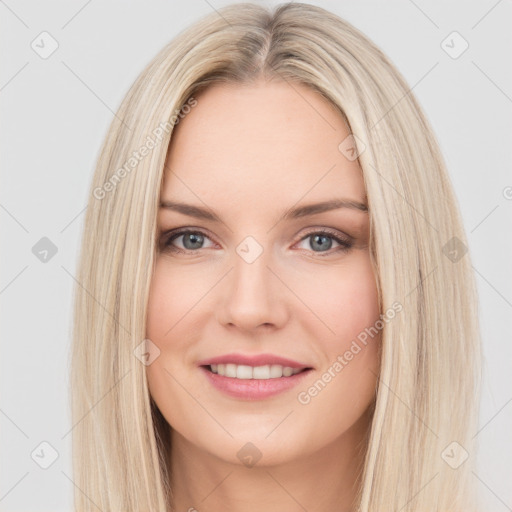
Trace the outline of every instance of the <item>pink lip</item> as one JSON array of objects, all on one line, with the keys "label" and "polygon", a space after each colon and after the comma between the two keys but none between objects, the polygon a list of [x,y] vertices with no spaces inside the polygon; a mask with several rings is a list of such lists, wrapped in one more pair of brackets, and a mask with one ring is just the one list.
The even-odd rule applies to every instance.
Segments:
[{"label": "pink lip", "polygon": [[269,365],[280,365],[284,367],[299,368],[301,369],[306,368],[312,368],[309,365],[300,363],[296,361],[271,354],[246,355],[238,354],[228,354],[199,361],[197,366],[208,366],[214,364],[232,364],[252,366],[255,367]]},{"label": "pink lip", "polygon": [[[288,390],[297,385],[311,370],[309,369],[289,377],[276,378],[264,380],[252,379],[239,379],[221,376],[212,372],[205,367],[201,366],[200,369],[206,376],[214,387],[219,390],[232,397],[237,398],[251,400],[259,400],[273,396]],[[273,363],[277,365],[283,363]]]}]

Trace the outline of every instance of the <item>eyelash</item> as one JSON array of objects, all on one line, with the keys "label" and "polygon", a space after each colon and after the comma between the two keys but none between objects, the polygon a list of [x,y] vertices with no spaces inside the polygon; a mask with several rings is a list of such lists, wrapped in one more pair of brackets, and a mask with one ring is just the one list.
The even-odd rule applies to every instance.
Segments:
[{"label": "eyelash", "polygon": [[[297,243],[302,241],[313,235],[323,235],[333,239],[340,245],[339,247],[325,251],[318,252],[312,251],[316,256],[323,257],[329,256],[338,252],[346,252],[352,247],[352,243],[349,241],[340,237],[337,232],[326,228],[322,229],[316,230],[309,232],[296,242]],[[211,238],[204,232],[198,229],[182,229],[184,230],[173,231],[165,233],[163,237],[163,247],[174,253],[191,254],[195,253],[201,249],[191,250],[182,249],[171,245],[173,241],[183,235],[190,234],[199,234],[209,239]]]}]

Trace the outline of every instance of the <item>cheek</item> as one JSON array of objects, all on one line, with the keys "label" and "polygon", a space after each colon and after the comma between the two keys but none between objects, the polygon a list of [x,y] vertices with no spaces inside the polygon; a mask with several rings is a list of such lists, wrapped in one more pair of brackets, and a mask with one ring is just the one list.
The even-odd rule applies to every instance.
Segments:
[{"label": "cheek", "polygon": [[[353,261],[345,267],[332,270],[327,293],[322,294],[317,290],[313,295],[316,309],[323,312],[325,322],[332,331],[328,336],[318,338],[317,350],[320,351],[322,364],[315,376],[301,389],[302,395],[298,396],[299,403],[310,405],[304,408],[304,412],[311,420],[320,414],[342,430],[357,420],[373,399],[379,371],[379,359],[381,332],[376,326],[381,326],[378,296],[376,282],[369,257],[364,257]],[[319,283],[328,281],[323,279]]]},{"label": "cheek", "polygon": [[[192,271],[185,269],[175,269],[168,263],[164,257],[160,257],[157,261],[150,288],[147,311],[147,337],[155,341],[163,349],[172,342],[173,346],[183,338],[179,333],[181,329],[185,329],[191,310],[205,292],[212,278],[203,280]],[[205,283],[202,287],[197,286],[201,282]],[[197,312],[197,308],[193,311]]]},{"label": "cheek", "polygon": [[200,412],[190,405],[190,399],[178,383],[186,382],[187,375],[181,363],[183,355],[191,336],[190,326],[187,322],[186,314],[197,300],[197,290],[190,286],[190,279],[183,273],[172,271],[163,258],[158,258],[151,283],[147,309],[146,338],[150,339],[160,350],[159,356],[146,368],[146,373],[150,394],[168,423],[173,426],[180,425],[180,418],[188,418],[192,421],[201,421]]},{"label": "cheek", "polygon": [[319,342],[326,345],[321,347],[324,353],[332,354],[333,350],[339,351],[350,345],[351,340],[357,336],[368,327],[372,326],[379,318],[380,313],[376,281],[368,255],[359,255],[345,265],[338,267],[333,267],[322,273],[315,272],[315,276],[308,281],[307,288],[303,290],[303,295],[308,296],[308,304],[329,329],[324,331],[328,335],[319,337]]},{"label": "cheek", "polygon": [[163,265],[157,261],[150,288],[147,312],[147,338],[154,340],[160,340],[164,338],[168,330],[172,327],[175,322],[175,318],[178,312],[176,308],[179,302],[178,297],[182,291],[179,287],[179,283],[174,279],[171,281],[164,271]]},{"label": "cheek", "polygon": [[146,369],[150,391],[159,406],[164,406],[159,400],[160,394],[164,396],[175,383],[168,372],[179,377],[176,373],[177,369],[173,364],[176,360],[176,354],[180,351],[182,343],[186,343],[187,337],[179,330],[186,326],[186,322],[181,321],[186,314],[194,294],[186,284],[179,272],[169,272],[163,260],[159,258],[152,278],[147,309],[146,337],[154,343],[160,351],[159,355]]},{"label": "cheek", "polygon": [[367,328],[375,324],[380,314],[377,289],[374,275],[369,261],[364,260],[359,262],[357,266],[341,278],[338,285],[337,294],[338,299],[331,302],[331,315],[335,318],[334,329],[341,337],[340,342],[347,341],[357,336]]},{"label": "cheek", "polygon": [[333,301],[332,308],[338,310],[333,328],[337,333],[329,347],[325,347],[325,352],[330,355],[331,363],[336,360],[340,362],[340,354],[346,377],[354,385],[359,382],[364,387],[371,384],[375,379],[374,373],[378,373],[378,355],[380,346],[381,332],[375,326],[379,326],[380,312],[376,282],[369,256],[360,259],[354,267],[340,281],[338,292],[339,301]]}]

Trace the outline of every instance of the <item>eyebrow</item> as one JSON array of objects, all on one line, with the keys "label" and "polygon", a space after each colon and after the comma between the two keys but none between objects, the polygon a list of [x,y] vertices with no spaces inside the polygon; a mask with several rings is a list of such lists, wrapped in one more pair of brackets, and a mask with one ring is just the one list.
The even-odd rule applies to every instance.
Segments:
[{"label": "eyebrow", "polygon": [[[317,203],[313,203],[287,210],[278,221],[294,219],[321,213],[332,210],[344,208],[366,212],[368,212],[368,207],[364,204],[357,201],[341,199],[335,199]],[[214,212],[208,209],[184,203],[167,200],[160,202],[160,208],[176,211],[185,215],[214,222],[223,223],[219,216]]]}]

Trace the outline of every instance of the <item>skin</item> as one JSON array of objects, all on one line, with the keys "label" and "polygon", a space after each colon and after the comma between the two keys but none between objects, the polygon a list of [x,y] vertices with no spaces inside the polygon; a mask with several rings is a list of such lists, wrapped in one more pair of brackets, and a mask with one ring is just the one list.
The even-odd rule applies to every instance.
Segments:
[{"label": "skin", "polygon": [[[366,203],[364,184],[358,162],[347,159],[337,147],[350,133],[342,117],[322,96],[301,84],[262,81],[254,85],[225,84],[212,86],[197,97],[198,103],[174,130],[160,199],[185,202],[215,211],[224,222],[217,223],[161,208],[158,217],[160,244],[148,302],[147,335],[161,352],[147,370],[150,393],[171,428],[172,447],[169,460],[175,511],[299,511],[352,510],[376,389],[379,360],[380,333],[374,336],[308,404],[298,402],[297,393],[308,390],[345,353],[359,334],[379,319],[376,280],[369,254],[369,213],[346,207],[278,223],[279,216],[291,208],[335,198]],[[197,365],[200,360],[233,352],[247,354],[271,353],[296,360],[314,368],[298,386],[274,397],[253,401],[229,397],[213,387]],[[250,234],[264,250],[251,265],[236,252],[237,246]],[[249,442],[256,446],[262,458],[252,467],[245,466],[236,454]],[[194,228],[206,235],[202,240],[185,235],[170,240],[169,231],[179,228]],[[327,227],[352,245],[346,250],[329,233],[315,243],[314,234]]]}]

